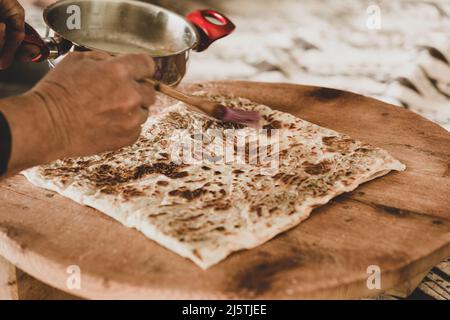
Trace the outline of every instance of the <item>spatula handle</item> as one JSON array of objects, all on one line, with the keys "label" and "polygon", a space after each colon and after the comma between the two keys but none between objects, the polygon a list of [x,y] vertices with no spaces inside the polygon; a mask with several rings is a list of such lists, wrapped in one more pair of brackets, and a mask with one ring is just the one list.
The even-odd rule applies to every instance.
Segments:
[{"label": "spatula handle", "polygon": [[197,108],[211,116],[213,115],[214,109],[217,104],[200,97],[197,97],[185,94],[169,86],[159,82],[152,79],[145,79],[144,81],[149,84],[153,86],[155,90],[175,99]]}]

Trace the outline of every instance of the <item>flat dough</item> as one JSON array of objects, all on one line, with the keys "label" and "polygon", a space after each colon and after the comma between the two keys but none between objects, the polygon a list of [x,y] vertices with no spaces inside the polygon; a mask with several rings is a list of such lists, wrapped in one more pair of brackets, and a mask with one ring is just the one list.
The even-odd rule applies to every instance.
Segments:
[{"label": "flat dough", "polygon": [[[220,102],[230,107],[261,112],[264,118],[262,130],[222,123],[207,116],[191,111],[182,102],[166,108],[160,113],[149,118],[138,141],[133,145],[116,151],[90,157],[63,159],[47,165],[33,168],[23,172],[30,182],[37,186],[57,192],[81,204],[90,206],[112,217],[128,227],[135,228],[163,246],[191,260],[204,269],[216,264],[232,252],[257,246],[306,219],[315,207],[325,204],[337,195],[354,190],[360,184],[386,174],[392,170],[405,171],[405,166],[382,149],[371,146],[329,129],[318,126],[286,113],[240,98],[209,95],[209,99]],[[180,144],[200,147],[192,152],[188,163],[178,161],[182,155]],[[269,160],[277,159],[275,167]],[[266,130],[272,130],[268,139]],[[250,150],[260,151],[256,156]]]}]

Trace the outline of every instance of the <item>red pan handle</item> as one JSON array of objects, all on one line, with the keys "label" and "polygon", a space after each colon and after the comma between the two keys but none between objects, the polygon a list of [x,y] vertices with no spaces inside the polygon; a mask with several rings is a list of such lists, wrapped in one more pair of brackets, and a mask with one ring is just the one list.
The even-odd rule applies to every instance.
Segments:
[{"label": "red pan handle", "polygon": [[35,29],[29,25],[30,24],[25,23],[25,36],[22,42],[22,45],[33,45],[39,48],[39,52],[36,56],[31,59],[32,62],[39,62],[43,61],[47,59],[49,55],[49,49]]},{"label": "red pan handle", "polygon": [[222,38],[232,33],[236,27],[226,16],[214,10],[198,10],[187,14],[186,19],[194,25],[197,29],[199,33],[200,37],[200,42],[195,49],[198,52],[206,50],[211,44],[217,40]]}]

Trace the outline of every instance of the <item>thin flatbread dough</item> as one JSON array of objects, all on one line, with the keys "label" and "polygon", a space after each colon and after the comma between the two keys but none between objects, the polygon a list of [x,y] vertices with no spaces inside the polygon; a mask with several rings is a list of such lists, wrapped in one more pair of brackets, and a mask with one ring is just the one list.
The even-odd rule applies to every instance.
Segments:
[{"label": "thin flatbread dough", "polygon": [[208,98],[234,108],[259,111],[263,116],[263,129],[255,129],[221,122],[190,110],[182,102],[166,108],[158,114],[151,116],[143,128],[141,136],[134,145],[96,156],[58,160],[48,165],[36,167],[23,172],[30,182],[37,186],[57,192],[81,204],[93,207],[131,228],[135,228],[161,245],[191,260],[204,270],[222,260],[232,252],[257,246],[306,219],[315,207],[325,204],[337,195],[354,190],[360,184],[386,174],[392,170],[403,171],[405,166],[382,149],[371,146],[329,129],[321,127],[296,117],[244,99],[209,94]]}]

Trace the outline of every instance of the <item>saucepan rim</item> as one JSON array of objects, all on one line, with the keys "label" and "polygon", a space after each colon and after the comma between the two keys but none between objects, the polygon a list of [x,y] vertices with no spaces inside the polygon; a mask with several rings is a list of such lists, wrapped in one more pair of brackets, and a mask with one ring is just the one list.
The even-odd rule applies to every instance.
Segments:
[{"label": "saucepan rim", "polygon": [[102,52],[111,53],[110,51],[105,50],[82,44],[77,41],[69,36],[67,36],[62,32],[60,30],[56,30],[48,20],[48,15],[50,11],[57,7],[69,4],[73,4],[83,2],[105,2],[110,3],[112,2],[129,4],[134,6],[141,7],[148,9],[151,8],[155,10],[161,11],[166,13],[166,14],[174,16],[182,20],[192,33],[194,37],[194,41],[190,46],[186,46],[186,48],[163,55],[153,55],[149,53],[153,58],[174,56],[185,52],[193,49],[199,44],[200,38],[198,32],[194,26],[182,16],[172,11],[156,5],[145,2],[133,0],[61,0],[53,3],[46,7],[43,12],[43,18],[48,28],[59,34],[62,38],[68,40],[74,45],[88,49]]}]

